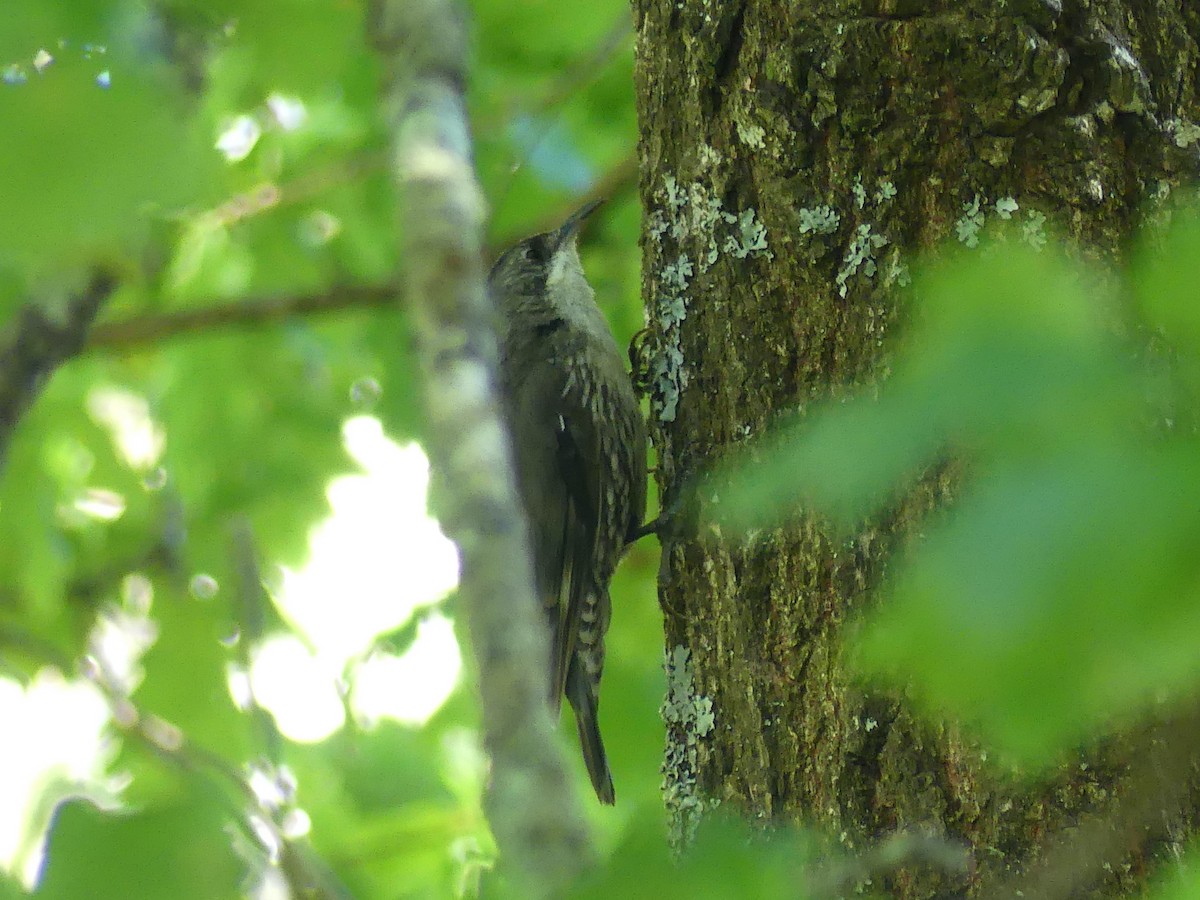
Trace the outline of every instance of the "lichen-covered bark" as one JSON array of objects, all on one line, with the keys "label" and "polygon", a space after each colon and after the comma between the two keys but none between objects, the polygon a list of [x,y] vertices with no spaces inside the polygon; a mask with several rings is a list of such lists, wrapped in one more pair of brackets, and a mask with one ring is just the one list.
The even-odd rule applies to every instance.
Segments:
[{"label": "lichen-covered bark", "polygon": [[[688,478],[766,428],[779,414],[886,378],[885,335],[901,325],[897,306],[912,258],[948,240],[973,245],[981,226],[994,217],[1010,219],[1030,244],[1064,233],[1085,257],[1113,263],[1145,211],[1198,171],[1200,7],[1161,0],[906,2],[633,0],[638,34],[637,89],[641,123],[644,291],[653,333],[647,345],[660,484],[669,500]],[[1123,789],[1132,737],[1115,737],[1033,788],[996,783],[976,749],[950,728],[919,723],[898,697],[866,695],[854,686],[841,652],[845,624],[868,604],[888,554],[913,536],[924,514],[951,498],[953,464],[927,478],[889,518],[838,545],[814,522],[734,541],[704,523],[703,507],[720,501],[704,493],[664,544],[661,590],[672,692],[668,700],[667,801],[681,839],[709,799],[731,804],[757,819],[813,821],[853,849],[898,828],[923,826],[970,844],[977,867],[966,877],[916,867],[896,873],[885,887],[899,897],[936,897],[977,890],[1038,860],[1048,838],[1089,812],[1103,813]],[[1192,815],[1185,812],[1087,888],[1109,895],[1131,888],[1145,872],[1143,857],[1186,831]]]}]

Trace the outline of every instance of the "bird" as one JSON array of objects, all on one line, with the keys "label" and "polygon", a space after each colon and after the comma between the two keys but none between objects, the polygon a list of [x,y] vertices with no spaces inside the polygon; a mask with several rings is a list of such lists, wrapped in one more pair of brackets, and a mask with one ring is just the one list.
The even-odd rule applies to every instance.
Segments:
[{"label": "bird", "polygon": [[518,492],[527,523],[535,583],[548,623],[548,700],[557,720],[564,695],[574,712],[585,764],[599,801],[614,804],[614,786],[598,723],[599,694],[611,608],[610,581],[629,541],[637,534],[645,508],[647,438],[645,424],[623,357],[583,270],[577,247],[582,224],[600,203],[592,202],[575,212],[558,228],[523,239],[501,254],[489,272],[488,289],[498,319],[499,389],[514,456]]}]

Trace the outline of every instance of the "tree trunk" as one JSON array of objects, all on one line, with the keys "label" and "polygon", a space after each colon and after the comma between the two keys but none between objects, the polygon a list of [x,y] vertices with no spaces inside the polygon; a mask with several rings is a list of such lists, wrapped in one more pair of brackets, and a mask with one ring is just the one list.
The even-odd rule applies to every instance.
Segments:
[{"label": "tree trunk", "polygon": [[[886,342],[913,257],[949,239],[972,245],[983,221],[1012,217],[1031,244],[1064,234],[1083,258],[1113,264],[1147,205],[1196,173],[1200,7],[1163,0],[905,2],[634,0],[638,37],[636,84],[640,117],[644,295],[652,327],[649,374],[660,489],[671,499],[687,478],[765,430],[779,414],[871,385],[887,375]],[[810,821],[850,848],[863,849],[900,828],[922,828],[971,846],[975,867],[965,875],[914,865],[891,873],[883,887],[900,898],[976,895],[1044,860],[1063,829],[1091,816],[1107,816],[1130,788],[1129,760],[1145,737],[1114,736],[1033,788],[1000,782],[953,726],[921,723],[898,696],[871,695],[857,687],[841,653],[845,621],[869,605],[889,554],[915,536],[920,520],[953,491],[952,467],[923,481],[889,518],[837,544],[813,520],[741,540],[685,525],[664,541],[661,581],[670,683],[665,787],[676,838],[684,841],[711,800],[731,805],[753,821]],[[1078,873],[1061,889],[1116,895],[1140,885],[1150,859],[1189,831],[1195,808],[1157,819],[1099,872]]]}]

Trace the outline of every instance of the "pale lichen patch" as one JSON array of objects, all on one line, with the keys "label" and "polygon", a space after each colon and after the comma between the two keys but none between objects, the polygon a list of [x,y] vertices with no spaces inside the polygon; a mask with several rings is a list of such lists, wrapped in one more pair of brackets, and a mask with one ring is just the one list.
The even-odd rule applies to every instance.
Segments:
[{"label": "pale lichen patch", "polygon": [[1022,239],[1037,250],[1041,250],[1046,244],[1048,240],[1045,230],[1046,215],[1036,210],[1030,210],[1027,215],[1027,219],[1022,225]]},{"label": "pale lichen patch", "polygon": [[998,216],[1003,220],[1010,220],[1015,212],[1019,210],[1019,205],[1015,198],[1009,196],[998,199],[994,205],[994,209]]},{"label": "pale lichen patch", "polygon": [[680,854],[692,841],[706,805],[695,782],[699,765],[698,750],[700,739],[711,733],[715,726],[715,715],[711,698],[696,693],[690,650],[680,644],[666,653],[664,663],[668,689],[660,712],[667,727],[666,746],[662,771],[662,788],[668,819],[668,839],[673,852]]},{"label": "pale lichen patch", "polygon": [[736,123],[736,127],[739,139],[745,145],[753,149],[763,149],[765,146],[765,129],[758,125],[754,124],[745,124],[740,121]]},{"label": "pale lichen patch", "polygon": [[[766,228],[752,208],[735,214],[724,209],[721,200],[710,185],[702,181],[681,184],[675,176],[668,174],[658,195],[662,204],[649,215],[648,234],[657,247],[660,258],[672,260],[662,265],[657,277],[655,310],[659,336],[649,368],[652,408],[662,422],[675,421],[682,392],[688,381],[681,344],[681,326],[687,315],[688,295],[693,278],[708,271],[718,260],[723,252],[738,260],[759,256],[773,257],[768,245]],[[716,167],[722,158],[714,148],[703,145],[699,152],[703,168]],[[673,241],[671,252],[665,245]]]},{"label": "pale lichen patch", "polygon": [[977,193],[972,201],[966,202],[962,206],[963,214],[955,223],[956,238],[968,248],[976,248],[979,244],[979,236],[985,222],[985,215],[981,207],[981,198]]},{"label": "pale lichen patch", "polygon": [[742,212],[735,220],[739,230],[727,237],[723,249],[741,260],[752,255],[762,254],[774,258],[767,245],[766,229],[762,222],[758,220],[755,210],[751,208]]},{"label": "pale lichen patch", "polygon": [[873,277],[877,269],[874,252],[890,242],[884,235],[873,233],[870,223],[862,223],[856,229],[853,238],[843,258],[842,265],[836,277],[839,296],[846,297],[848,292],[848,282],[851,276],[858,272],[868,278]]},{"label": "pale lichen patch", "polygon": [[1200,125],[1174,116],[1165,122],[1165,128],[1177,147],[1185,149],[1200,140]]},{"label": "pale lichen patch", "polygon": [[862,181],[861,175],[856,175],[855,181],[852,187],[852,192],[854,197],[855,205],[860,210],[864,208],[867,200],[867,193]]},{"label": "pale lichen patch", "polygon": [[798,210],[801,234],[830,234],[837,230],[840,223],[840,215],[831,207],[827,205],[811,208],[802,208]]}]

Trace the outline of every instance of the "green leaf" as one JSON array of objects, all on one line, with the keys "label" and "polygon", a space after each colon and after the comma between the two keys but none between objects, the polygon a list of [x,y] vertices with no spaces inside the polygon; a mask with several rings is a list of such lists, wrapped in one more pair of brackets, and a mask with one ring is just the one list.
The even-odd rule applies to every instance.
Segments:
[{"label": "green leaf", "polygon": [[767,837],[742,821],[712,813],[701,822],[695,842],[678,862],[671,859],[662,838],[661,814],[645,809],[638,817],[606,867],[586,878],[570,895],[583,900],[617,897],[736,897],[751,900],[804,895],[801,889],[803,868],[809,854],[804,833],[783,829]]},{"label": "green leaf", "polygon": [[1106,318],[1108,297],[1063,260],[1048,252],[1002,247],[984,258],[955,258],[917,278],[915,320],[895,361],[892,378],[879,389],[877,400],[867,393],[840,404],[816,405],[799,424],[768,437],[746,461],[740,458],[731,465],[733,484],[724,503],[729,522],[745,527],[771,520],[802,506],[847,527],[888,503],[929,466],[951,453],[982,461],[1029,454],[1037,457],[1061,448],[1115,439],[1136,421],[1138,393],[1125,352],[1111,335]]},{"label": "green leaf", "polygon": [[1168,860],[1150,888],[1141,894],[1142,900],[1190,900],[1200,895],[1200,860],[1194,840],[1192,846],[1180,857],[1172,858]]},{"label": "green leaf", "polygon": [[380,171],[363,175],[348,184],[336,186],[325,194],[320,208],[336,217],[340,229],[329,241],[328,248],[339,270],[355,283],[385,283],[393,279],[398,267],[398,250],[399,242],[395,218],[396,207],[394,186],[386,172]]},{"label": "green leaf", "polygon": [[176,800],[137,812],[104,813],[81,799],[63,804],[54,816],[41,883],[35,896],[53,900],[77,900],[82,897],[119,900],[226,900],[239,895],[244,866],[233,849],[227,829],[228,818],[210,792],[196,789]]},{"label": "green leaf", "polygon": [[423,422],[423,409],[413,336],[406,316],[397,309],[376,315],[366,326],[365,343],[374,356],[374,364],[370,371],[377,377],[382,392],[371,412],[379,417],[390,437],[396,440],[411,439],[420,435]]},{"label": "green leaf", "polygon": [[1162,331],[1177,348],[1194,356],[1200,356],[1200,289],[1197,285],[1192,267],[1183,261],[1200,259],[1200,210],[1190,209],[1177,212],[1169,228],[1162,232],[1149,231],[1139,239],[1134,255],[1133,280],[1136,299],[1148,323]]},{"label": "green leaf", "polygon": [[[1148,386],[1114,333],[1111,295],[1057,255],[999,246],[973,257],[957,257],[918,276],[913,319],[879,395],[812,407],[801,421],[759,445],[760,458],[731,475],[730,520],[748,527],[796,508],[824,515],[845,529],[903,495],[916,478],[948,457],[962,462],[954,506],[934,517],[907,556],[892,566],[888,597],[866,622],[856,648],[862,670],[907,686],[932,716],[965,720],[1011,760],[1033,767],[1051,763],[1061,751],[1114,723],[1136,716],[1154,697],[1181,695],[1200,675],[1193,649],[1200,637],[1195,546],[1200,533],[1200,450],[1190,438],[1146,432]],[[1182,255],[1159,266],[1184,268]]]},{"label": "green leaf", "polygon": [[[104,33],[68,38],[71,33],[47,34],[29,34],[24,59],[32,60],[36,51],[47,46],[55,50],[53,63],[21,84],[6,85],[0,111],[0,172],[6,173],[0,187],[0,207],[6,211],[0,223],[0,263],[44,275],[100,257],[123,258],[128,244],[153,216],[169,216],[198,195],[219,161],[208,140],[201,138],[182,92],[157,62],[136,56],[134,48],[118,43],[102,54],[83,49],[83,41],[107,42]],[[112,83],[108,88],[97,81],[103,77]],[[60,49],[55,42],[61,37],[67,42]]]},{"label": "green leaf", "polygon": [[417,800],[446,803],[454,798],[446,786],[430,778],[430,771],[435,771],[439,750],[437,743],[419,729],[385,720],[369,731],[339,736],[340,752],[340,769],[348,791],[361,810],[386,810],[402,803]]},{"label": "green leaf", "polygon": [[477,806],[460,803],[438,776],[442,763],[442,735],[430,728],[419,730],[389,723],[368,731],[345,731],[318,745],[288,747],[289,762],[299,779],[298,801],[312,818],[314,846],[358,896],[439,896],[447,893],[460,866],[453,848],[465,842],[484,847],[486,827]]},{"label": "green leaf", "polygon": [[1200,606],[1196,589],[1200,560],[1193,551],[1200,526],[1200,446],[1095,450],[1054,457],[1041,463],[999,466],[978,478],[895,574],[891,595],[868,621],[858,646],[864,670],[908,682],[930,713],[950,715],[974,724],[993,745],[1020,762],[1034,766],[1053,761],[1056,753],[1114,721],[1133,714],[1162,692],[1184,691],[1200,674],[1194,649],[1200,639]]},{"label": "green leaf", "polygon": [[362,48],[365,27],[360,6],[329,0],[285,0],[269,4],[250,2],[236,4],[237,26],[232,38],[232,45],[251,54],[256,81],[261,88],[305,94],[319,90],[340,79],[347,68],[370,56]]},{"label": "green leaf", "polygon": [[328,510],[325,488],[328,479],[350,467],[341,442],[341,419],[349,409],[349,386],[331,382],[325,343],[317,333],[301,326],[247,334],[226,334],[170,349],[163,385],[154,405],[167,433],[166,469],[189,517],[188,557],[195,568],[218,576],[228,565],[228,525],[232,516],[247,515],[265,559],[297,563],[307,550],[308,528]]},{"label": "green leaf", "polygon": [[153,621],[158,625],[159,637],[143,658],[144,678],[134,695],[135,702],[145,711],[154,713],[181,730],[186,739],[222,756],[236,767],[251,754],[251,719],[235,707],[228,685],[227,666],[231,660],[230,653],[222,643],[236,628],[228,606],[229,585],[214,599],[201,599],[160,586],[152,609]]},{"label": "green leaf", "polygon": [[[91,608],[65,603],[71,586],[114,564],[140,542],[140,536],[131,538],[126,528],[149,517],[147,494],[136,474],[118,457],[111,435],[89,418],[86,407],[89,389],[105,379],[105,366],[78,360],[59,370],[16,428],[0,484],[0,582],[13,591],[5,611],[20,616],[23,626],[66,646],[73,646],[91,622]],[[131,517],[128,523],[100,521],[80,514],[74,505],[89,488],[104,488],[121,496]]]},{"label": "green leaf", "polygon": [[17,881],[9,877],[4,873],[0,871],[0,900],[24,900],[30,896]]},{"label": "green leaf", "polygon": [[0,547],[0,581],[10,590],[19,592],[15,597],[10,594],[2,601],[5,614],[18,613],[26,626],[43,632],[64,630],[69,624],[62,601],[72,564],[71,551],[58,526],[57,509],[60,497],[57,484],[47,476],[44,466],[44,451],[37,428],[25,428],[11,444],[0,490]]}]

